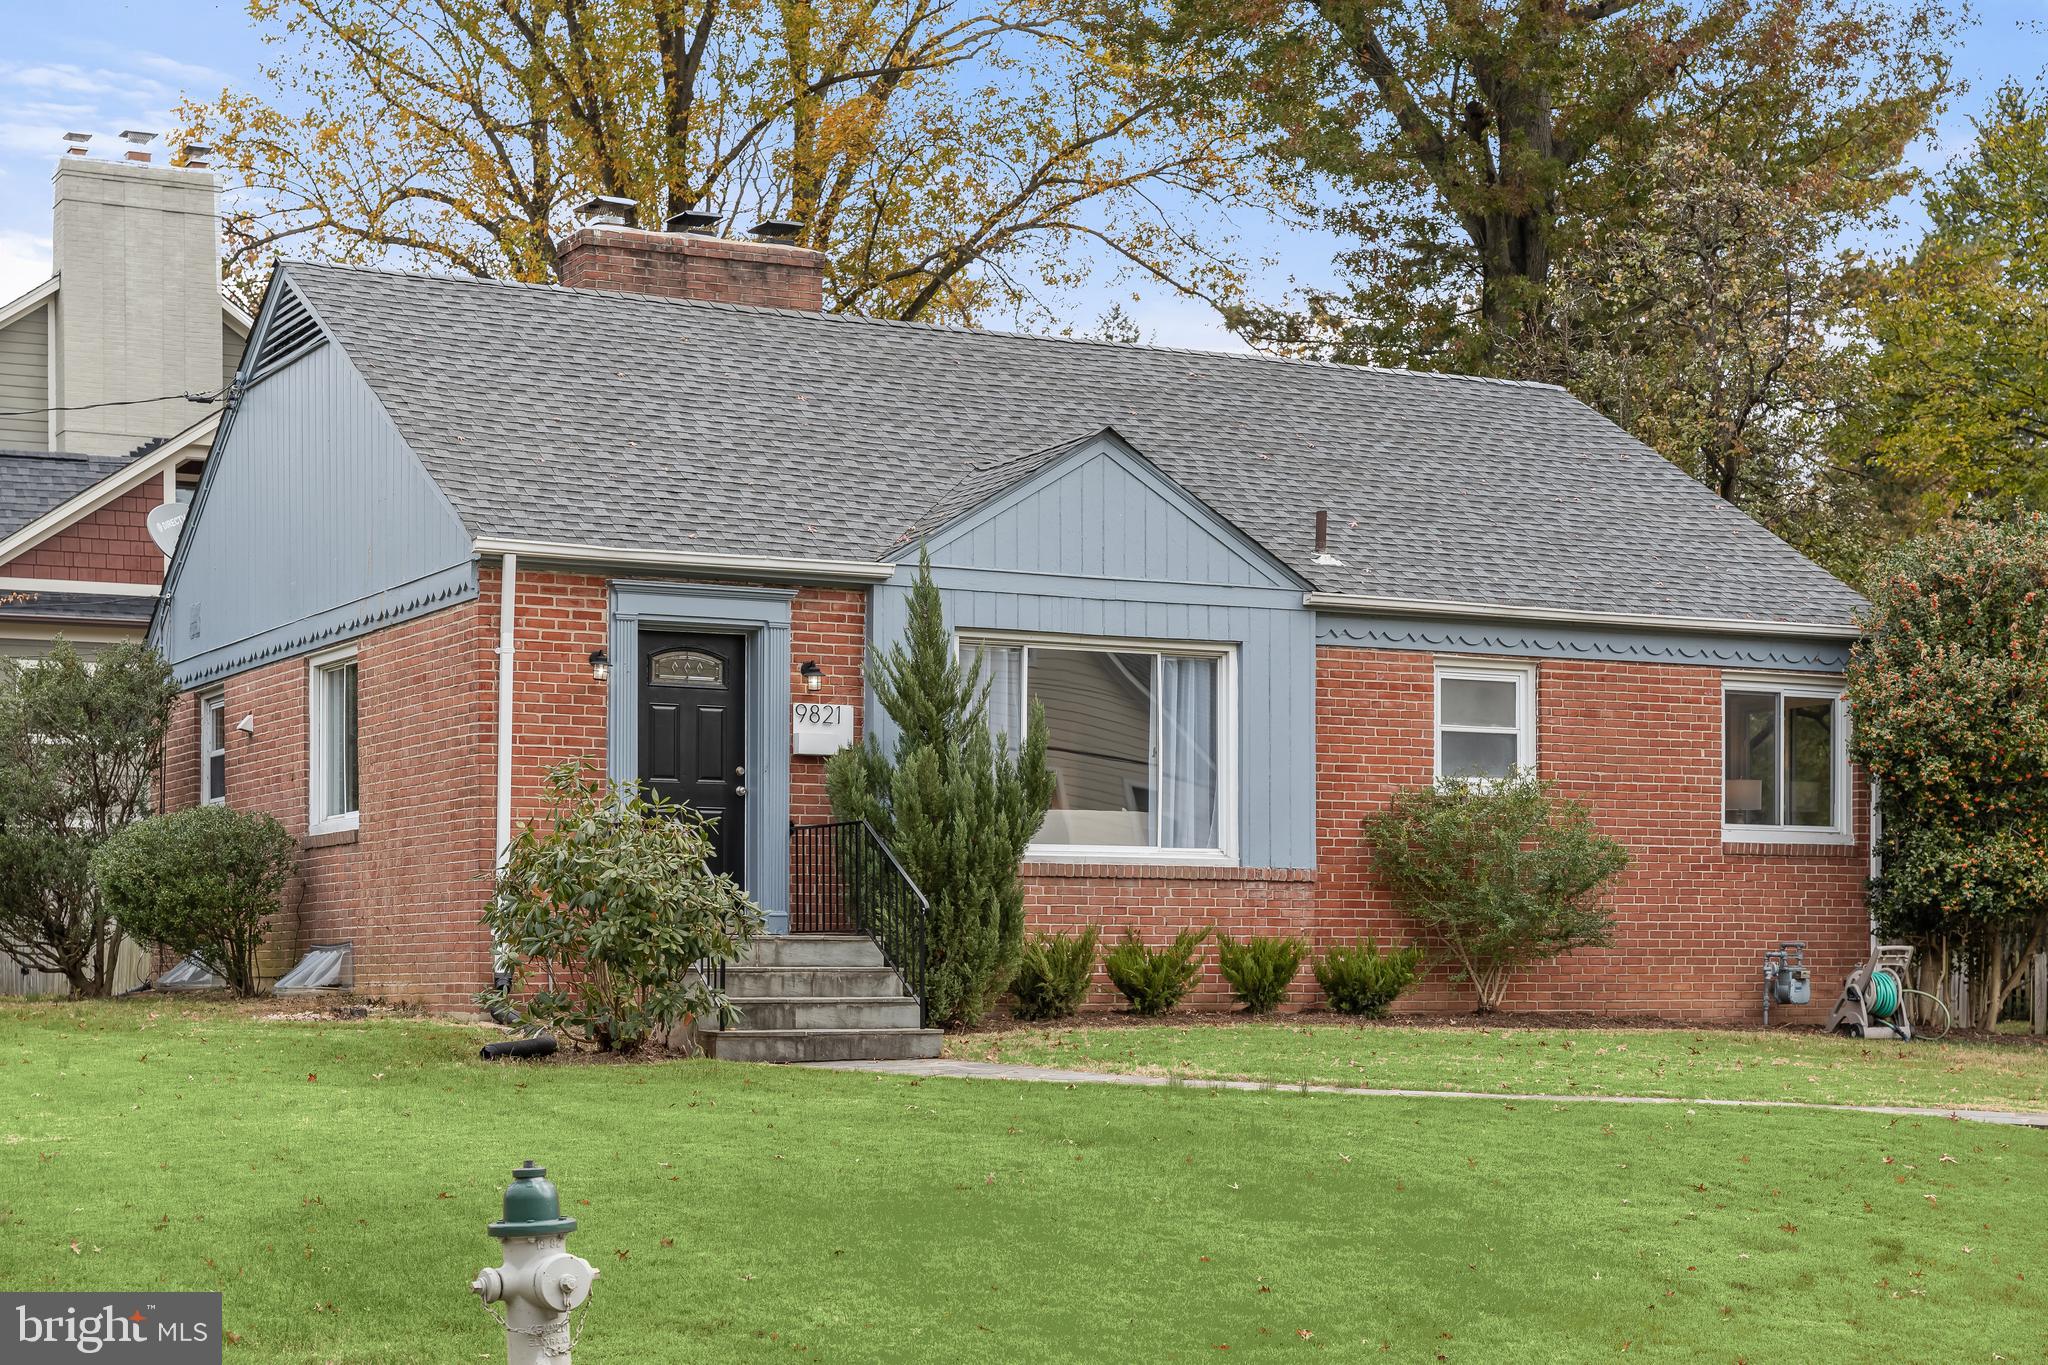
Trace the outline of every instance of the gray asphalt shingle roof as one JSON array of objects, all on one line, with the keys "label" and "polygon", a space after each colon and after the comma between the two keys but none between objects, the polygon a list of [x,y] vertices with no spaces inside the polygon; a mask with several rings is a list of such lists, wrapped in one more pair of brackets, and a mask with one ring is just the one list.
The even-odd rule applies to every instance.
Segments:
[{"label": "gray asphalt shingle roof", "polygon": [[0,539],[10,536],[47,512],[129,465],[132,456],[111,457],[40,451],[0,450]]},{"label": "gray asphalt shingle roof", "polygon": [[20,594],[0,591],[0,619],[144,626],[149,622],[157,600],[155,594],[145,595],[52,592],[41,590]]},{"label": "gray asphalt shingle roof", "polygon": [[[333,333],[473,533],[648,549],[874,559],[958,508],[961,491],[1015,476],[1007,464],[1110,428],[1323,592],[1572,611],[1846,624],[1859,596],[1580,402],[1552,386],[935,327],[604,293],[290,263],[281,269]],[[1327,509],[1335,567],[1312,562],[1315,511]]]}]

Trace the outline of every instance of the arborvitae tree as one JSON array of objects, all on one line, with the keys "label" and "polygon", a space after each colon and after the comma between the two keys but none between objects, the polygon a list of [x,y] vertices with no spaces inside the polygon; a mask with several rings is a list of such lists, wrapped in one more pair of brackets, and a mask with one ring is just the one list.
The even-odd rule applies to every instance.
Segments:
[{"label": "arborvitae tree", "polygon": [[988,686],[979,659],[958,657],[927,558],[921,555],[904,641],[871,653],[868,677],[877,700],[898,728],[893,750],[886,752],[871,732],[862,746],[840,751],[827,764],[828,791],[839,818],[866,820],[889,846],[931,903],[929,999],[931,1018],[949,1024],[972,1023],[1007,985],[1021,950],[1024,914],[1018,867],[1049,806],[1053,791],[1042,707],[1031,706],[1023,745],[1015,753],[992,733],[986,715]]}]

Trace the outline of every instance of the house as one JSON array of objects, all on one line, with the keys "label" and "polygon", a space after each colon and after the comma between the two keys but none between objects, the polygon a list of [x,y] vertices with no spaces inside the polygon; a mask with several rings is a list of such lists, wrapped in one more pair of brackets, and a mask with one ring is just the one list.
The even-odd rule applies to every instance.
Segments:
[{"label": "house", "polygon": [[[62,634],[84,652],[143,638],[168,558],[147,527],[151,510],[189,498],[219,423],[224,393],[240,362],[252,319],[220,292],[217,186],[202,167],[150,165],[148,151],[135,150],[122,162],[66,154],[53,174],[52,277],[0,307],[0,657],[38,657]],[[195,405],[184,394],[211,398]]]},{"label": "house", "polygon": [[[802,930],[818,871],[808,831],[830,818],[820,754],[885,721],[863,687],[863,650],[899,638],[919,547],[927,547],[953,629],[990,665],[992,723],[1014,733],[1026,698],[1045,704],[1060,795],[1024,870],[1032,924],[1304,933],[1318,940],[1412,936],[1372,877],[1358,821],[1402,786],[1532,765],[1587,801],[1636,857],[1619,891],[1617,944],[1527,974],[1508,1007],[1753,1018],[1762,951],[1796,937],[1821,977],[1847,971],[1867,942],[1868,795],[1846,765],[1840,683],[1860,598],[1561,389],[1539,385],[823,316],[820,255],[791,246],[597,223],[563,241],[561,288],[285,263],[276,274],[152,629],[187,690],[166,770],[172,796],[271,810],[305,837],[299,942],[350,945],[358,989],[458,1008],[491,977],[491,946],[476,917],[497,848],[539,807],[543,769],[573,754],[722,814],[720,857],[783,930]],[[1464,1008],[1439,968],[1413,1006]],[[1212,969],[1199,999],[1226,999]]]}]

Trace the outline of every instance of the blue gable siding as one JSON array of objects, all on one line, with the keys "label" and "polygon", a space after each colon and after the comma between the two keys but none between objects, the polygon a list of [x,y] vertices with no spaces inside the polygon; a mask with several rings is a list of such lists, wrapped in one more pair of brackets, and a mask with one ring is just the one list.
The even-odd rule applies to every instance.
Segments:
[{"label": "blue gable siding", "polygon": [[242,396],[213,452],[157,615],[153,636],[185,686],[333,644],[476,594],[470,536],[339,345],[314,349],[255,383]]},{"label": "blue gable siding", "polygon": [[[1294,589],[1298,593],[1305,586],[1268,555],[1116,439],[1107,434],[993,500],[971,516],[939,530],[929,542],[933,563],[1020,573]],[[914,545],[904,558],[915,559]]]},{"label": "blue gable siding", "polygon": [[[951,629],[1237,645],[1238,862],[1245,867],[1313,868],[1315,860],[1315,614],[1303,606],[1300,580],[1113,437],[1105,435],[989,501],[982,509],[940,529],[928,547]],[[918,552],[912,545],[895,580],[873,589],[870,641],[883,647],[901,639],[907,623],[908,589]],[[892,729],[870,695],[868,713],[883,744],[893,743]]]}]

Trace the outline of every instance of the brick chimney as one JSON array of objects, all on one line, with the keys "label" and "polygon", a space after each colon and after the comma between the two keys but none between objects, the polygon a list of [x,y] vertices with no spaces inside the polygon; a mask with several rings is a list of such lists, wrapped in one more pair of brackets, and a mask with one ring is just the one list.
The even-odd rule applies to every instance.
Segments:
[{"label": "brick chimney", "polygon": [[728,239],[699,231],[652,231],[615,223],[588,223],[573,230],[556,246],[559,279],[564,286],[818,312],[822,311],[825,256],[818,251],[773,241]]}]

